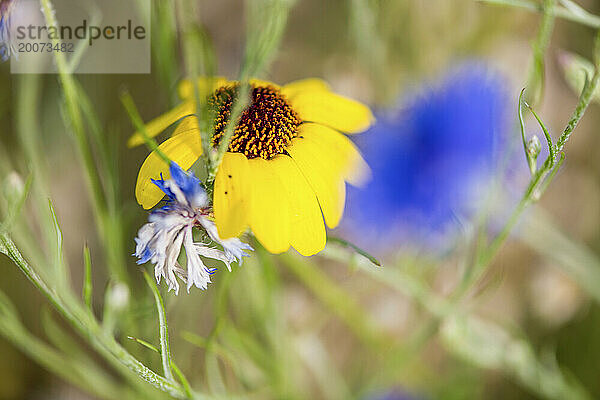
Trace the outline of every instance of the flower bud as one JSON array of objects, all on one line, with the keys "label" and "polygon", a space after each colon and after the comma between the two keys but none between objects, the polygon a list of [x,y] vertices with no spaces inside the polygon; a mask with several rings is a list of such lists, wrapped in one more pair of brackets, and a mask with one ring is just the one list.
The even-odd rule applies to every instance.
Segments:
[{"label": "flower bud", "polygon": [[16,171],[12,171],[5,178],[3,187],[5,196],[8,202],[12,204],[19,201],[22,196],[25,189],[25,185],[20,175]]},{"label": "flower bud", "polygon": [[115,332],[117,328],[119,317],[125,310],[129,302],[130,295],[128,286],[121,282],[110,283],[105,292],[105,298],[103,322],[103,328],[108,332]]},{"label": "flower bud", "polygon": [[532,173],[534,173],[536,169],[537,164],[536,162],[541,150],[541,144],[537,136],[532,136],[527,142],[526,146],[526,150],[528,155],[528,159],[529,167]]},{"label": "flower bud", "polygon": [[107,299],[109,308],[110,306],[113,311],[119,312],[127,307],[129,300],[129,289],[125,283],[119,282],[109,288]]}]

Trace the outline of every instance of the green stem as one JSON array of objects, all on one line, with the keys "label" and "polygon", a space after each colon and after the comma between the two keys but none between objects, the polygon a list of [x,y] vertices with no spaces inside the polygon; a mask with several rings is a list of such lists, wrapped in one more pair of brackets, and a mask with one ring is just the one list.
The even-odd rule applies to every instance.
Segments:
[{"label": "green stem", "polygon": [[101,166],[100,170],[104,172],[104,178],[103,182],[106,195],[107,212],[105,225],[102,230],[103,236],[105,238],[104,245],[105,249],[108,254],[107,259],[111,273],[124,282],[128,282],[129,278],[126,268],[126,263],[123,256],[126,253],[123,246],[124,242],[123,234],[124,232],[122,216],[120,214],[120,207],[122,203],[119,196],[119,179],[118,175],[119,167],[115,160],[118,156],[118,152],[111,152],[105,142],[106,135],[89,97],[84,91],[76,80],[77,94],[78,103],[89,128],[94,146],[99,150],[99,162]]},{"label": "green stem", "polygon": [[194,0],[180,0],[176,3],[177,7],[177,19],[181,28],[182,50],[185,69],[187,77],[193,85],[196,108],[196,112],[199,122],[202,147],[204,156],[210,163],[211,139],[213,135],[212,112],[208,106],[206,96],[200,96],[199,89],[197,84],[199,75],[207,78],[211,78],[215,75],[217,70],[215,53],[209,36],[197,21],[199,11]]},{"label": "green stem", "polygon": [[211,153],[209,157],[209,166],[207,184],[210,187],[214,181],[216,174],[233,135],[238,121],[245,109],[249,103],[248,97],[250,92],[250,85],[246,82],[242,82],[239,87],[236,98],[232,107],[231,113],[216,153]]},{"label": "green stem", "polygon": [[82,292],[82,297],[88,309],[93,313],[92,300],[93,287],[92,282],[92,276],[91,257],[89,248],[87,244],[84,247],[83,255],[84,263],[84,274]]},{"label": "green stem", "polygon": [[[555,153],[560,153],[576,127],[583,116],[592,99],[600,80],[600,65],[596,61],[594,74],[590,82],[585,87],[580,97],[579,102],[568,123],[562,134],[556,144],[556,149]],[[600,32],[599,32],[596,39],[596,47],[600,42]],[[599,55],[600,53],[597,48],[596,55]]]},{"label": "green stem", "polygon": [[54,273],[57,284],[57,288],[60,290],[68,290],[70,280],[67,266],[64,258],[63,245],[63,237],[61,229],[51,200],[48,200],[48,205],[51,213],[55,231],[56,245],[57,250],[53,274]]},{"label": "green stem", "polygon": [[335,237],[328,235],[327,238],[327,243],[335,243],[344,247],[351,249],[358,254],[364,257],[376,266],[381,267],[382,265],[380,261],[374,256],[369,253],[365,250],[350,242],[341,238]]},{"label": "green stem", "polygon": [[159,318],[160,351],[164,374],[167,379],[174,382],[174,378],[171,369],[171,359],[169,347],[167,319],[163,299],[155,282],[144,269],[143,271],[144,277],[153,294],[155,301]]},{"label": "green stem", "polygon": [[[184,389],[186,393],[189,398],[193,398],[191,387],[187,379],[180,369],[175,363],[171,358],[170,365],[174,373],[175,373],[182,384]],[[161,351],[157,347],[146,341],[141,339],[129,336],[128,339],[132,340],[137,343],[161,355]]]},{"label": "green stem", "polygon": [[34,285],[48,300],[58,312],[62,314],[69,323],[81,333],[82,337],[88,341],[102,356],[114,365],[119,365],[134,373],[140,378],[158,389],[178,399],[184,399],[188,398],[181,386],[164,378],[148,368],[130,354],[111,336],[103,332],[102,328],[86,309],[82,308],[77,301],[67,291],[60,296],[44,282],[23,257],[8,235],[0,233],[0,247]]},{"label": "green stem", "polygon": [[542,168],[534,174],[526,191],[521,200],[510,216],[506,223],[492,242],[478,258],[476,264],[464,278],[456,294],[459,298],[467,289],[473,281],[478,279],[495,256],[518,221],[524,210],[531,204],[539,200],[541,195],[555,177],[557,171],[566,157],[562,153],[559,162],[554,162],[550,159],[556,154],[561,153],[566,143],[583,116],[592,99],[593,94],[597,88],[600,82],[600,30],[596,37],[595,54],[595,59],[596,63],[594,75],[592,79],[584,89],[580,97],[580,99],[567,125],[555,146],[555,150],[545,161]]},{"label": "green stem", "polygon": [[[556,171],[562,163],[565,157],[561,155],[561,160],[557,163],[551,158],[562,151],[565,144],[583,116],[591,101],[594,92],[598,86],[600,78],[599,72],[600,46],[600,32],[596,38],[594,53],[596,62],[594,75],[591,81],[585,86],[575,110],[562,134],[540,170],[534,174],[522,198],[511,214],[504,226],[487,248],[477,256],[474,266],[467,271],[453,297],[458,299],[467,291],[471,284],[481,276],[506,240],[522,214],[529,205],[537,201],[539,197],[556,175]],[[551,34],[552,21],[548,14],[557,16],[557,9],[554,8],[555,0],[544,0],[544,19],[534,45],[534,65],[542,60],[544,53],[540,53],[539,49],[546,49],[549,38]],[[545,130],[544,134],[549,138],[549,134]],[[529,78],[535,80],[535,74]]]},{"label": "green stem", "polygon": [[[30,196],[34,208],[40,211],[37,220],[39,227],[35,233],[25,224],[19,224],[19,228],[25,231],[21,235],[26,237],[21,241],[24,247],[24,251],[31,256],[35,253],[35,260],[39,262],[46,259],[44,254],[30,244],[38,241],[37,236],[41,234],[42,241],[51,253],[57,252],[54,247],[55,237],[52,219],[47,206],[47,201],[49,190],[46,182],[51,182],[48,175],[49,169],[47,165],[46,151],[42,147],[42,140],[40,140],[41,125],[39,120],[41,92],[41,75],[28,74],[18,76],[19,83],[16,98],[16,114],[18,137],[25,154],[25,159],[33,177],[33,183]],[[16,232],[12,233],[17,236]]]},{"label": "green stem", "polygon": [[524,104],[530,111],[534,116],[541,128],[544,134],[547,144],[549,152],[549,156],[548,160],[551,168],[556,160],[555,150],[550,133],[541,119],[532,107],[527,103]]},{"label": "green stem", "polygon": [[88,390],[96,396],[103,399],[109,400],[117,398],[121,399],[133,397],[125,395],[124,391],[117,384],[87,367],[82,363],[59,352],[41,340],[34,336],[18,321],[16,316],[10,316],[2,313],[0,320],[0,334],[8,341],[18,348],[25,354],[47,369],[68,382],[84,390]]},{"label": "green stem", "polygon": [[550,41],[554,25],[556,0],[544,0],[542,8],[542,20],[535,40],[532,45],[533,53],[533,58],[530,76],[528,80],[531,90],[528,94],[528,103],[532,104],[536,104],[541,97],[543,92],[545,69],[545,57]]},{"label": "green stem", "polygon": [[[64,53],[60,52],[55,52],[55,60],[57,67],[60,82],[63,88],[63,92],[67,109],[78,146],[79,151],[86,171],[86,176],[93,195],[92,200],[98,216],[104,216],[106,213],[106,207],[103,190],[97,173],[97,169],[88,143],[81,113],[76,99],[77,88],[73,77],[69,72],[68,65]],[[41,0],[42,10],[48,26],[57,26],[54,9],[50,0]],[[51,40],[54,46],[61,44],[59,38],[55,38]]]},{"label": "green stem", "polygon": [[170,165],[171,161],[169,157],[160,149],[156,141],[148,135],[145,125],[130,94],[124,91],[121,95],[121,101],[127,112],[137,132],[139,132],[148,148],[151,152],[155,152],[167,165]]},{"label": "green stem", "polygon": [[232,107],[231,114],[223,135],[220,141],[217,151],[209,154],[209,162],[207,186],[211,186],[214,181],[217,172],[232,137],[239,118],[249,103],[250,86],[247,81],[252,77],[257,76],[267,65],[271,60],[281,41],[287,21],[288,14],[293,2],[288,0],[246,0],[247,14],[247,39],[245,47],[244,58],[239,75],[240,84],[237,97]]},{"label": "green stem", "polygon": [[[582,12],[582,11],[575,13],[570,10],[563,7],[556,7],[554,11],[555,16],[567,20],[581,24],[596,29],[600,29],[600,17],[587,12]],[[536,2],[525,0],[476,0],[476,1],[487,4],[520,8],[533,12],[544,12],[544,6]]]},{"label": "green stem", "polygon": [[[112,249],[121,250],[120,245],[113,246],[115,233],[120,237],[120,230],[112,228],[118,225],[108,212],[108,206],[106,197],[86,133],[80,102],[80,94],[79,87],[71,72],[65,53],[55,52],[54,56],[65,102],[67,114],[72,128],[80,157],[84,167],[86,180],[91,196],[91,201],[100,236],[109,256],[111,270],[123,281],[128,281],[125,269],[119,263],[123,262],[122,256],[114,253]],[[40,0],[47,26],[57,26],[54,8],[50,0]],[[60,45],[60,38],[51,38],[53,46]]]}]

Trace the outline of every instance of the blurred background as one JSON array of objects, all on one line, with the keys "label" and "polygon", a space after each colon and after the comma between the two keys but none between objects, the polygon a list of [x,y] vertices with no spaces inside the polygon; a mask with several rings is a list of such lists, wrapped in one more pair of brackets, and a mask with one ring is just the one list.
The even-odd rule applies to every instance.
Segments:
[{"label": "blurred background", "polygon": [[[460,283],[463,262],[470,256],[468,222],[450,244],[432,247],[425,234],[421,242],[388,244],[384,249],[370,245],[369,233],[346,224],[334,234],[363,245],[383,260],[383,267],[371,266],[362,256],[331,245],[320,255],[304,260],[292,252],[273,258],[260,249],[240,268],[219,272],[209,290],[165,295],[173,356],[194,387],[218,398],[299,399],[514,399],[560,398],[562,384],[588,392],[588,398],[600,398],[600,314],[597,279],[600,269],[600,164],[598,158],[600,111],[593,103],[567,146],[567,160],[539,203],[527,211],[484,275],[460,302],[462,312],[473,324],[462,325],[440,310]],[[528,171],[516,125],[517,100],[531,62],[531,43],[540,24],[540,14],[464,0],[405,0],[399,1],[299,0],[292,6],[282,44],[264,78],[280,84],[307,77],[322,77],[338,92],[371,105],[382,116],[399,108],[423,88],[434,87],[454,68],[472,60],[484,64],[500,78],[507,101],[508,122],[502,151],[508,167],[498,173],[495,201],[488,209],[492,233],[506,219],[527,184]],[[128,149],[125,144],[133,128],[118,98],[122,90],[129,90],[145,121],[164,112],[176,103],[176,83],[185,76],[178,33],[177,10],[169,0],[154,0],[153,4],[152,75],[81,75],[77,77],[97,113],[112,165],[110,173],[118,183],[117,214],[123,229],[121,277],[130,288],[119,298],[106,266],[108,256],[96,232],[94,216],[72,134],[61,119],[62,97],[56,75],[10,75],[8,63],[0,64],[0,177],[4,193],[27,178],[31,157],[37,157],[45,184],[36,188],[39,198],[51,197],[63,232],[63,244],[75,293],[81,292],[83,247],[87,242],[93,259],[94,308],[99,313],[107,300],[127,303],[116,307],[115,331],[128,350],[157,371],[160,367],[160,356],[127,339],[127,335],[158,343],[154,301],[132,256],[136,231],[148,217],[133,198],[137,170],[148,153],[145,148]],[[0,255],[0,288],[16,307],[24,326],[42,341],[109,371],[111,366],[96,356],[7,258]],[[111,398],[99,389],[87,389],[39,365],[16,341],[0,335],[0,399],[76,399]],[[557,58],[565,50],[591,58],[594,30],[557,18],[546,59],[545,88],[536,110],[555,137],[562,131],[579,97],[567,84]],[[245,32],[243,1],[198,1],[195,19],[214,49],[216,72],[235,79],[243,56]],[[38,237],[34,204],[29,201],[19,222],[30,227],[32,240]],[[577,2],[591,13],[600,14],[600,4],[591,0]],[[26,257],[44,259],[32,243],[23,249]],[[543,138],[536,122],[527,120],[527,133]],[[102,378],[119,385],[127,383],[112,371]],[[167,398],[159,392],[150,391],[146,398]]]}]

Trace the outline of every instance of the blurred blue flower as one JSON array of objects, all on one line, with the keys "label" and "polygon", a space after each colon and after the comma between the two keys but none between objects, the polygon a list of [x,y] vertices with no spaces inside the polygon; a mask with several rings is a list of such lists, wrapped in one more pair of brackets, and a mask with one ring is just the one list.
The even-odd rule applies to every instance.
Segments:
[{"label": "blurred blue flower", "polygon": [[508,101],[505,81],[481,64],[469,62],[450,72],[440,83],[425,88],[405,101],[401,108],[390,114],[379,114],[377,124],[357,142],[373,172],[373,179],[365,188],[349,190],[346,229],[355,242],[372,250],[396,246],[400,243],[423,244],[428,247],[441,245],[440,240],[448,239],[448,233],[459,228],[462,219],[470,216],[482,198],[481,194],[492,176],[498,160],[504,134],[509,124]]}]

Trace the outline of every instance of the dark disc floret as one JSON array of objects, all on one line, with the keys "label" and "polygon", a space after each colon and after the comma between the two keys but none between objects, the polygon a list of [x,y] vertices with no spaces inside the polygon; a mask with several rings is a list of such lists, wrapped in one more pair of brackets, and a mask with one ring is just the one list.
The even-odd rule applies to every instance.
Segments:
[{"label": "dark disc floret", "polygon": [[[294,137],[298,136],[298,130],[301,120],[278,89],[272,86],[263,86],[251,85],[250,98],[252,103],[242,114],[236,126],[227,151],[243,153],[249,159],[259,157],[268,160],[279,154],[284,154],[286,148]],[[227,85],[216,90],[209,99],[209,104],[214,111],[214,134],[212,140],[212,145],[217,147],[224,134],[225,128],[229,120],[233,103],[237,97],[239,89],[239,84]]]}]

